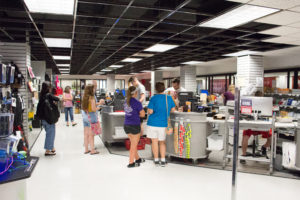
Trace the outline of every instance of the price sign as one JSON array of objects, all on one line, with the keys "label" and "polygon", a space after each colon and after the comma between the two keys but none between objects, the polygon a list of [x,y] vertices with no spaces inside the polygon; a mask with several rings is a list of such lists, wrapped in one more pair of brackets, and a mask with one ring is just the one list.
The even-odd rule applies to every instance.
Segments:
[{"label": "price sign", "polygon": [[242,99],[241,102],[241,113],[244,114],[252,114],[252,100],[250,99]]}]

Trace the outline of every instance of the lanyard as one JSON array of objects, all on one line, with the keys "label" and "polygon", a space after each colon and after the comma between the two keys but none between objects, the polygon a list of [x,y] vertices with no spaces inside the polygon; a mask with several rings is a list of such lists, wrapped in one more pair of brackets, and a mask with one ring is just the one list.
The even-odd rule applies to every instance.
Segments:
[{"label": "lanyard", "polygon": [[175,122],[174,131],[174,151],[177,155],[178,153],[178,147],[179,149],[178,144],[178,136],[179,138],[178,133],[179,123],[177,122]]},{"label": "lanyard", "polygon": [[185,129],[183,123],[180,124],[179,139],[179,156],[182,157],[183,155],[184,145],[184,141]]}]

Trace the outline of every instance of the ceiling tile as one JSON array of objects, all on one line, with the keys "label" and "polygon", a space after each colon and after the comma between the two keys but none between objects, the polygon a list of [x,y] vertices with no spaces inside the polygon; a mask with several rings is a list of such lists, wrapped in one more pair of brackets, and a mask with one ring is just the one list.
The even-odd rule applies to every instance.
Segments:
[{"label": "ceiling tile", "polygon": [[300,5],[300,0],[253,0],[248,3],[251,4],[261,6],[273,8],[283,9],[287,9]]},{"label": "ceiling tile", "polygon": [[282,25],[286,25],[298,22],[300,22],[300,13],[293,12],[289,11],[281,11],[283,12],[276,13],[272,15],[256,20],[256,22],[259,22],[273,24]]},{"label": "ceiling tile", "polygon": [[296,23],[290,24],[287,26],[291,27],[300,28],[300,22],[298,22]]},{"label": "ceiling tile", "polygon": [[275,28],[260,32],[261,33],[265,34],[278,35],[282,35],[293,34],[299,32],[300,32],[300,28],[296,28],[285,26],[281,26],[276,28]]},{"label": "ceiling tile", "polygon": [[245,3],[250,2],[250,0],[227,0],[230,1],[234,2]]},{"label": "ceiling tile", "polygon": [[293,38],[291,37],[282,36],[278,37],[265,40],[263,41],[266,42],[278,43],[289,44],[294,44],[299,41],[299,39]]},{"label": "ceiling tile", "polygon": [[295,38],[299,38],[300,40],[300,32],[296,32],[298,33],[294,33],[285,35],[287,37]]},{"label": "ceiling tile", "polygon": [[291,8],[288,10],[296,12],[300,12],[300,6],[296,6],[296,7]]}]

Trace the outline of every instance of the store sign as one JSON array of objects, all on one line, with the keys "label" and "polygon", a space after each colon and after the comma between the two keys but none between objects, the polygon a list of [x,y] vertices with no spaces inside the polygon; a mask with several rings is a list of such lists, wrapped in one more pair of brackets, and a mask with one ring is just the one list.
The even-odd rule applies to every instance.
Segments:
[{"label": "store sign", "polygon": [[252,114],[252,100],[250,99],[242,99],[241,102],[241,113],[244,114]]}]

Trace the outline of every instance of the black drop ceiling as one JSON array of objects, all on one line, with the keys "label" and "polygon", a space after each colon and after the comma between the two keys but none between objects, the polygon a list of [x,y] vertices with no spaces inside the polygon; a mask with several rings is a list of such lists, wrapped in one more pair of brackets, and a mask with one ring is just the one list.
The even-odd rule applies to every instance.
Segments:
[{"label": "black drop ceiling", "polygon": [[[178,66],[182,63],[193,60],[200,61],[208,61],[225,58],[221,55],[243,50],[267,51],[290,47],[291,45],[263,42],[261,41],[275,36],[257,33],[278,26],[267,24],[252,22],[228,30],[199,27],[198,24],[223,13],[240,5],[239,3],[220,0],[121,0],[78,0],[78,5],[74,38],[74,44],[72,49],[64,48],[49,48],[52,55],[70,55],[72,50],[71,74],[92,74],[108,67],[113,64],[122,64],[126,66],[110,73],[124,74],[157,68],[163,66]],[[53,68],[55,72],[60,73],[39,36],[25,10],[21,0],[0,0],[0,42],[26,42],[26,32],[30,43],[33,60],[46,60],[48,68]],[[73,16],[69,16],[31,13],[32,17],[43,37],[66,38],[71,38],[73,30]],[[156,53],[152,56],[135,63],[123,63],[122,60],[139,52],[145,53],[143,50],[157,43],[174,44],[180,47],[161,53]],[[61,64],[69,63],[69,61],[56,61],[56,64]]]}]

